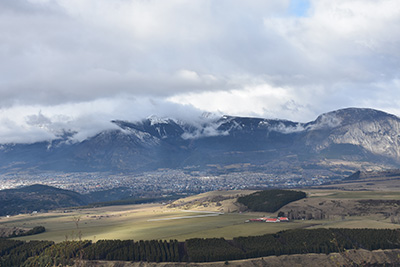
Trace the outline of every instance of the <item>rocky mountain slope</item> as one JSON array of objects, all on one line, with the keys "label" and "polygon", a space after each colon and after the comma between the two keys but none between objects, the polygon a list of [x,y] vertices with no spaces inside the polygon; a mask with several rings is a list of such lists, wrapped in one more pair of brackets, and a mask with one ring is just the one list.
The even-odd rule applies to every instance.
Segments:
[{"label": "rocky mountain slope", "polygon": [[0,171],[6,172],[24,170],[93,171],[119,171],[129,172],[154,170],[160,168],[178,168],[192,171],[225,172],[245,167],[249,170],[267,170],[274,173],[310,169],[322,171],[327,169],[339,175],[362,168],[391,168],[400,166],[400,118],[380,111],[369,109],[348,108],[320,115],[315,121],[304,123],[290,121],[226,116],[216,119],[203,119],[201,123],[189,122],[151,117],[140,122],[112,121],[119,128],[102,132],[81,142],[70,142],[67,136],[54,141],[29,144],[2,144],[0,150]]}]

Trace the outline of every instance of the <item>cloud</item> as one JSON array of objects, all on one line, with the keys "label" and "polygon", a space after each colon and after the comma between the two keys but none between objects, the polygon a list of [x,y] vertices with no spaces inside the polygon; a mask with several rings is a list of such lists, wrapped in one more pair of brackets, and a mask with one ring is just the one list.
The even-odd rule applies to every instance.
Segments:
[{"label": "cloud", "polygon": [[198,122],[192,123],[193,127],[192,129],[188,129],[183,133],[181,137],[184,139],[196,139],[204,137],[224,136],[229,134],[229,130],[224,131],[218,130],[219,124],[214,121],[203,120],[204,124],[199,124]]},{"label": "cloud", "polygon": [[282,123],[281,123],[276,126],[271,128],[271,130],[286,134],[296,133],[305,131],[306,129],[302,123],[295,124],[297,125],[295,126],[286,126]]},{"label": "cloud", "polygon": [[305,122],[315,118],[315,114],[309,111],[313,101],[317,97],[323,97],[322,92],[318,92],[318,88],[292,88],[276,87],[266,84],[255,84],[242,89],[223,91],[198,93],[184,94],[168,98],[172,102],[190,104],[199,109],[206,110],[216,113],[221,114],[237,116],[259,116],[269,118],[277,118]]},{"label": "cloud", "polygon": [[342,119],[335,115],[337,114],[333,113],[326,113],[321,115],[320,115],[314,123],[309,124],[306,128],[308,130],[314,130],[328,128],[333,128],[338,126],[342,123]]},{"label": "cloud", "polygon": [[29,143],[41,141],[48,141],[58,138],[66,132],[74,133],[70,140],[72,142],[81,141],[98,133],[105,130],[117,129],[118,127],[110,121],[117,119],[135,122],[142,120],[150,114],[158,116],[164,116],[184,121],[190,121],[195,125],[201,125],[206,118],[202,118],[202,111],[190,106],[181,105],[167,102],[161,99],[149,98],[133,98],[126,96],[122,96],[110,99],[99,99],[95,101],[49,106],[17,106],[1,110],[0,115],[0,144],[9,143]]},{"label": "cloud", "polygon": [[264,45],[264,49],[254,49],[245,53],[251,61],[251,67],[246,66],[240,73],[247,78],[240,80],[235,75],[228,78],[233,89],[216,91],[183,93],[172,97],[172,101],[190,103],[198,107],[230,114],[253,115],[284,118],[303,122],[314,119],[317,115],[332,110],[350,106],[369,107],[398,112],[398,102],[392,97],[399,94],[398,73],[400,66],[400,36],[392,33],[399,31],[400,11],[395,1],[310,1],[306,16],[263,16],[264,35],[256,34],[261,38],[258,43]]},{"label": "cloud", "polygon": [[26,118],[26,122],[28,125],[37,126],[41,128],[45,127],[50,124],[51,124],[51,120],[42,114],[40,110],[38,114],[39,115],[28,115]]},{"label": "cloud", "polygon": [[264,1],[258,0],[243,1],[235,0],[168,0],[164,1],[120,0],[1,0],[0,5],[0,116],[4,121],[0,135],[6,140],[23,140],[23,133],[33,133],[25,140],[39,140],[57,135],[62,127],[80,131],[76,138],[82,139],[100,129],[109,128],[111,119],[143,118],[155,113],[162,115],[183,113],[196,116],[204,111],[233,115],[281,118],[304,122],[312,120],[321,113],[350,106],[377,108],[400,115],[399,103],[400,91],[400,34],[400,11],[397,0],[311,0],[307,1],[281,0]]},{"label": "cloud", "polygon": [[[13,1],[7,0],[2,4],[6,11],[0,13],[2,24],[0,58],[4,63],[0,71],[3,82],[0,86],[3,95],[0,104],[11,105],[16,103],[31,104],[59,104],[67,101],[78,102],[113,96],[117,93],[160,96],[195,90],[209,90],[227,88],[227,83],[224,79],[225,71],[229,71],[238,43],[241,34],[249,35],[248,31],[255,22],[248,19],[244,12],[261,15],[261,7],[267,14],[280,9],[282,5],[272,2],[250,1],[245,6],[238,1],[220,1],[219,5],[211,1],[127,1],[119,0],[110,2],[103,0],[76,1],[72,0],[26,1],[19,0]],[[189,71],[202,77],[196,86],[188,86],[188,79],[177,79],[176,73],[183,75],[182,71]]]}]

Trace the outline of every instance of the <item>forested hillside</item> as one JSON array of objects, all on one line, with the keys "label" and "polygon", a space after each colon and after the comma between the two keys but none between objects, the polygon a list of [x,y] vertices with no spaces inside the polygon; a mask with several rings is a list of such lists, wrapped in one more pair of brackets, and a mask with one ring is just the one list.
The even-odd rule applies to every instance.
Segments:
[{"label": "forested hillside", "polygon": [[22,213],[29,213],[35,211],[48,210],[65,207],[79,206],[88,204],[88,201],[86,197],[78,193],[49,186],[38,184],[33,185],[15,189],[0,190],[0,216],[11,215]]},{"label": "forested hillside", "polygon": [[251,211],[270,212],[275,212],[285,205],[289,203],[306,197],[306,193],[300,191],[286,190],[282,190],[275,189],[271,190],[267,190],[256,192],[247,196],[239,197],[237,201],[242,204],[248,207]]}]

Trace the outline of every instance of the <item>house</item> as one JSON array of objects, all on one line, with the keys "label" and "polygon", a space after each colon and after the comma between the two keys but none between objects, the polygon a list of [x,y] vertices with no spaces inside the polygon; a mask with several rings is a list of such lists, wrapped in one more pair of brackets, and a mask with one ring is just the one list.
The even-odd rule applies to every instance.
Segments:
[{"label": "house", "polygon": [[278,217],[279,221],[284,222],[288,222],[289,221],[288,217]]},{"label": "house", "polygon": [[260,218],[256,219],[251,219],[248,221],[253,222],[262,222],[264,221]]},{"label": "house", "polygon": [[274,222],[272,223],[281,222],[289,222],[289,221],[288,217],[268,218],[270,217],[259,217],[261,218],[253,219],[246,220],[246,222]]}]

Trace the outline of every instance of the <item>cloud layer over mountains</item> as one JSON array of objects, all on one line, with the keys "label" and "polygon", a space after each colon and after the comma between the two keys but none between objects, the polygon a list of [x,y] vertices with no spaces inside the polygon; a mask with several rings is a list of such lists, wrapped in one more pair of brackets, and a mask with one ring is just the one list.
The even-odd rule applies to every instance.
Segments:
[{"label": "cloud layer over mountains", "polygon": [[274,0],[270,1],[202,0],[147,0],[1,0],[0,6],[0,142],[30,142],[51,139],[63,130],[79,131],[78,139],[83,139],[101,130],[116,127],[109,121],[116,119],[135,121],[153,114],[163,117],[198,118],[205,111],[221,114],[287,119],[304,122],[315,119],[317,115],[335,109],[351,106],[376,108],[400,115],[400,21],[400,8],[396,0],[375,1],[371,0]]}]

